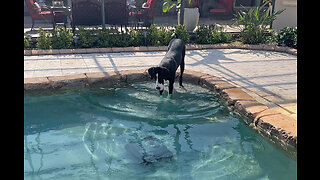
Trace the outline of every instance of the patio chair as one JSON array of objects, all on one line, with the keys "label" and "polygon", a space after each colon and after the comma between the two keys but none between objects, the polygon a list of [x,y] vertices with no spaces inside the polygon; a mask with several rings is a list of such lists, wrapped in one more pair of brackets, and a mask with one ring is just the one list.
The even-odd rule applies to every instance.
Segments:
[{"label": "patio chair", "polygon": [[72,23],[71,21],[73,31],[74,31],[76,26],[93,26],[100,25],[102,24],[101,9],[101,1],[99,0],[72,0]]},{"label": "patio chair", "polygon": [[55,26],[53,22],[54,22],[53,19],[55,15],[55,13],[52,14],[50,10],[47,8],[41,7],[33,0],[25,0],[26,6],[27,9],[32,20],[32,24],[31,31],[33,28],[36,20],[45,20],[47,22],[53,23],[53,29],[54,27],[55,29],[54,25]]},{"label": "patio chair", "polygon": [[132,18],[133,17],[139,21],[141,21],[142,22],[144,26],[149,27],[153,22],[153,13],[156,6],[157,0],[147,0],[147,2],[145,3],[143,3],[142,7],[135,7],[137,8],[129,13],[129,14]]},{"label": "patio chair", "polygon": [[122,28],[122,25],[126,25],[128,24],[129,12],[126,4],[126,0],[120,0],[114,1],[106,0],[104,5],[105,13],[105,22],[106,24],[115,25],[121,25]]},{"label": "patio chair", "polygon": [[218,7],[219,8],[211,9],[208,11],[211,13],[223,13],[227,14],[228,13],[232,13],[233,8],[234,0],[219,0]]}]

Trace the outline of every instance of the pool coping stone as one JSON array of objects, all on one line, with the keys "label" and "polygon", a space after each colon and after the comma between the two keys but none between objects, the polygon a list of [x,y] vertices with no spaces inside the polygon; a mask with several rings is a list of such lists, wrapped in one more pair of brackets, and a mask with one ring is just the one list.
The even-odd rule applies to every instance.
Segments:
[{"label": "pool coping stone", "polygon": [[[297,147],[297,125],[295,119],[286,115],[280,113],[258,102],[240,88],[233,85],[224,80],[215,76],[199,72],[189,70],[185,70],[183,76],[184,82],[199,85],[212,91],[219,94],[225,101],[227,106],[232,110],[246,117],[245,123],[252,128],[257,130],[264,135],[271,137],[280,143],[286,146],[288,145],[296,149]],[[99,84],[110,85],[121,83],[129,83],[147,81],[151,80],[146,69],[141,69],[137,70],[126,70],[114,72],[81,73],[83,74],[60,76],[55,76],[36,78],[24,78],[24,90],[57,89],[67,87],[81,87],[95,85]],[[180,76],[179,75],[178,71],[176,77]]]}]

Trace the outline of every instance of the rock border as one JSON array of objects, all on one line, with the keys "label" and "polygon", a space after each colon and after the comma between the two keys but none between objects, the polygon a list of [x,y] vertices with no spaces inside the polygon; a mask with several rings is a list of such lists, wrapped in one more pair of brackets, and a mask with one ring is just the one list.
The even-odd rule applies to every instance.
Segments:
[{"label": "rock border", "polygon": [[[71,54],[76,54],[99,53],[109,53],[132,52],[139,52],[162,51],[166,51],[168,46],[140,46],[138,47],[122,47],[100,48],[90,48],[68,49],[50,49],[46,50],[36,49],[28,50],[24,50],[24,56],[48,55]],[[186,47],[187,50],[191,50],[212,49],[239,49],[258,50],[273,51],[286,53],[297,56],[297,49],[292,48],[284,46],[268,45],[262,44],[258,45],[242,44],[226,43],[228,44],[187,44]]]},{"label": "rock border", "polygon": [[[247,125],[257,130],[261,133],[276,141],[286,150],[286,147],[291,147],[296,150],[297,146],[297,124],[292,122],[296,121],[291,117],[282,114],[274,110],[270,109],[266,106],[256,101],[256,100],[239,88],[215,76],[199,72],[188,70],[184,70],[184,81],[193,84],[199,85],[212,91],[219,94],[225,101],[228,107],[238,113],[247,117],[245,120]],[[36,78],[24,78],[24,90],[32,90],[55,89],[70,87],[81,87],[101,84],[108,85],[114,85],[120,83],[129,83],[146,81],[150,81],[150,79],[146,69],[142,69],[138,70],[126,70],[115,72],[82,73],[82,74],[63,76],[42,77]]]}]

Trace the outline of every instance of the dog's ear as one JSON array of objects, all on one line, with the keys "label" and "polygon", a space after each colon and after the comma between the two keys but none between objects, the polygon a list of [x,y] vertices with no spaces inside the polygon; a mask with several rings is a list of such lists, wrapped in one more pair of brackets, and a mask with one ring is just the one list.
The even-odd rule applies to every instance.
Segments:
[{"label": "dog's ear", "polygon": [[152,67],[148,69],[148,73],[149,73],[151,79],[155,79],[155,75],[156,75],[155,71],[155,67]]},{"label": "dog's ear", "polygon": [[151,77],[151,79],[156,79],[156,74],[160,72],[161,71],[161,67],[152,67],[148,69],[148,72]]},{"label": "dog's ear", "polygon": [[159,67],[158,69],[158,73],[161,73],[163,75],[169,74],[169,70],[167,68]]},{"label": "dog's ear", "polygon": [[170,73],[168,69],[167,68],[159,67],[158,72],[158,79],[169,79],[170,77]]}]

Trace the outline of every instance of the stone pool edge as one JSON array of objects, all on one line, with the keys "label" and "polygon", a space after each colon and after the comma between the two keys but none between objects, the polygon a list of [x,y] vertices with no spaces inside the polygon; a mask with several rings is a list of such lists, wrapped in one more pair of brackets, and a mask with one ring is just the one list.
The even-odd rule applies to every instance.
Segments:
[{"label": "stone pool edge", "polygon": [[[225,101],[228,107],[246,117],[245,123],[252,128],[257,130],[264,135],[271,137],[272,141],[276,141],[282,145],[288,145],[296,149],[297,147],[297,125],[292,117],[287,116],[269,108],[265,105],[258,102],[252,97],[239,88],[215,76],[203,73],[189,70],[185,70],[183,80],[186,82],[199,85],[219,94]],[[145,81],[149,81],[150,79],[146,69],[142,69],[138,70],[126,70],[115,72],[84,73],[75,75],[26,78],[24,80],[24,90],[32,90],[57,89],[67,87],[81,87],[100,84],[108,85],[112,85],[123,82],[124,83],[129,83]]]}]

